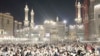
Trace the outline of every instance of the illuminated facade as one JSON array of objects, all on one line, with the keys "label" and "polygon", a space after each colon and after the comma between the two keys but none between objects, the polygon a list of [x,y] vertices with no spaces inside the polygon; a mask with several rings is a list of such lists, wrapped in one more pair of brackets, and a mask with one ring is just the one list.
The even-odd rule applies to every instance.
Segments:
[{"label": "illuminated facade", "polygon": [[66,32],[68,31],[68,27],[67,29],[66,24],[68,22],[64,21],[59,21],[59,19],[57,16],[56,21],[50,20],[45,20],[43,24],[39,25],[35,25],[34,20],[34,12],[32,9],[30,13],[31,17],[30,16],[31,20],[29,22],[28,12],[29,14],[29,9],[27,5],[26,5],[24,9],[25,11],[25,18],[23,22],[25,24],[21,24],[23,23],[16,20],[13,20],[13,17],[8,13],[0,13],[0,35],[2,38],[2,35],[6,34],[8,36],[9,34],[10,37],[13,36],[15,37],[15,39],[13,38],[12,37],[12,41],[13,39],[17,41],[16,39],[20,38],[25,38],[29,39],[33,41],[33,37],[35,41],[36,40],[40,40],[38,39],[43,40],[47,41],[47,38],[50,39],[54,40],[59,39],[60,40],[66,38],[67,34]]},{"label": "illuminated facade", "polygon": [[90,0],[90,5],[89,9],[90,7],[89,12],[90,10],[89,14],[90,12],[89,18],[90,16],[90,21],[89,19],[90,23],[90,36],[91,38],[95,38],[100,37],[100,0]]},{"label": "illuminated facade", "polygon": [[59,38],[62,39],[60,38],[64,39],[65,36],[66,38],[67,34],[66,31],[67,33],[68,29],[66,26],[66,22],[63,22],[59,21],[59,18],[57,16],[56,21],[49,20],[45,20],[44,25],[45,33],[45,37],[48,33],[49,34],[51,38]]},{"label": "illuminated facade", "polygon": [[14,31],[13,24],[13,16],[9,14],[11,13],[0,13],[0,36],[4,37],[2,36],[6,35],[9,36],[13,36],[13,29]]},{"label": "illuminated facade", "polygon": [[69,37],[71,37],[67,39],[71,40],[76,40],[77,36],[76,29],[76,25],[70,25],[69,28]]},{"label": "illuminated facade", "polygon": [[23,22],[18,22],[16,19],[14,22],[14,36],[16,37],[20,36],[21,32],[18,31],[18,30],[23,28],[22,23]]}]

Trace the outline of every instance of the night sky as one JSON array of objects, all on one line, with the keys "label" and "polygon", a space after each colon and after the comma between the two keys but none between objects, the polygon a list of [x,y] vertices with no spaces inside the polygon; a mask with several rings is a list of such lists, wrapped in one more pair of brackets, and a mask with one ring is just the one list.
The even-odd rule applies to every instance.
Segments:
[{"label": "night sky", "polygon": [[[38,24],[44,23],[42,22],[46,19],[51,19],[55,20],[57,16],[60,18],[60,21],[65,20],[69,21],[68,22],[68,24],[72,24],[76,22],[74,22],[75,14],[75,0],[0,0],[0,12],[4,12],[3,13],[7,12],[11,13],[12,16],[14,16],[14,19],[20,21],[22,21],[23,23],[24,17],[24,8],[26,4],[28,5],[30,10],[29,11],[31,11],[31,9],[33,9],[35,13],[35,16],[34,14],[35,18],[35,23]],[[30,13],[29,14],[29,21],[30,19]]]}]

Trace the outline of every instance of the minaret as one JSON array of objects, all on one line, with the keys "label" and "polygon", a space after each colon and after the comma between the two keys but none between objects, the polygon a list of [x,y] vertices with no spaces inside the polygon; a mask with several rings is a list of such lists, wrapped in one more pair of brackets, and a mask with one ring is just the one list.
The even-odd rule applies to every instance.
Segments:
[{"label": "minaret", "polygon": [[24,27],[28,27],[29,25],[28,14],[29,9],[27,5],[26,5],[24,9],[25,11],[25,18],[24,23]]},{"label": "minaret", "polygon": [[33,28],[34,28],[34,12],[35,11],[31,10],[31,20],[30,27]]},{"label": "minaret", "polygon": [[[75,19],[76,23],[75,27],[76,33],[75,33],[77,37],[77,38],[82,39],[84,39],[84,26],[82,20],[81,14],[81,10],[82,6],[81,7],[80,1],[78,1],[76,0],[75,7],[76,5],[76,18]],[[81,34],[80,35],[80,33],[81,33]],[[83,37],[80,37],[81,36]]]},{"label": "minaret", "polygon": [[56,20],[56,22],[59,22],[59,17],[57,15]]},{"label": "minaret", "polygon": [[[77,8],[77,13],[76,11],[77,15],[77,16],[75,20],[77,24],[78,22],[78,24],[82,23],[81,12],[81,5],[79,1],[76,6]],[[76,2],[77,2],[77,1],[76,0]]]}]

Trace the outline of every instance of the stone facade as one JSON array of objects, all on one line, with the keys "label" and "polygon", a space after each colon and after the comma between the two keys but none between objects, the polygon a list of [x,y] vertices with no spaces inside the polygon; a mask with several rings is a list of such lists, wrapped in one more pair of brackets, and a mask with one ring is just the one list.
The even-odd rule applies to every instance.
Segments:
[{"label": "stone facade", "polygon": [[90,28],[90,37],[94,37],[92,38],[97,37],[99,37],[100,35],[100,0],[90,0],[89,13],[89,17],[90,21],[89,19],[90,26],[89,24]]},{"label": "stone facade", "polygon": [[7,34],[5,35],[13,36],[13,17],[14,16],[10,15],[10,13],[0,13],[0,35]]}]

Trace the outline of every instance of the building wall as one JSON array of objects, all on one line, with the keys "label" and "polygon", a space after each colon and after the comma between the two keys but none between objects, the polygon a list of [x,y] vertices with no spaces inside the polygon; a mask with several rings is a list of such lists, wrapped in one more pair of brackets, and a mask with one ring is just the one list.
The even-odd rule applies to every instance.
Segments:
[{"label": "building wall", "polygon": [[[99,30],[100,26],[100,4],[98,4],[94,6],[94,13],[95,25],[96,29],[95,27],[96,33],[98,36],[100,33],[100,28]],[[99,7],[96,7],[97,6]]]},{"label": "building wall", "polygon": [[93,36],[97,34],[98,23],[97,25],[98,21],[98,20],[96,16],[97,15],[96,12],[97,12],[95,8],[94,9],[95,5],[96,5],[100,3],[100,0],[90,0],[89,13],[89,25],[90,31],[89,29],[90,35],[91,36]]},{"label": "building wall", "polygon": [[52,38],[57,37],[61,38],[66,36],[66,30],[69,30],[67,29],[66,29],[66,25],[62,22],[56,22],[56,24],[55,25],[49,24],[44,24],[45,31],[45,35],[46,33],[50,33],[50,35]]},{"label": "building wall", "polygon": [[55,27],[54,27],[49,23],[45,23],[44,26],[44,30],[45,28],[44,32],[45,32],[44,36],[47,37],[46,34],[50,34],[49,38],[50,36],[51,38],[54,34],[55,36],[55,30],[54,32]]},{"label": "building wall", "polygon": [[67,31],[66,26],[64,23],[60,22],[56,24],[58,24],[57,28],[58,30],[58,36],[61,37],[65,37],[66,33],[66,29]]},{"label": "building wall", "polygon": [[13,16],[10,15],[10,13],[0,13],[0,28],[4,30],[4,33],[5,31],[7,35],[13,35]]},{"label": "building wall", "polygon": [[15,20],[14,23],[14,36],[17,37],[17,33],[18,27],[18,21]]},{"label": "building wall", "polygon": [[89,13],[89,28],[90,36],[91,36],[96,33],[95,29],[95,25],[94,14],[94,3],[95,1],[90,0]]},{"label": "building wall", "polygon": [[95,8],[96,5],[100,4],[100,0],[90,0],[90,5],[89,9],[90,7],[89,12],[89,17],[90,21],[89,19],[90,24],[89,22],[90,26],[89,24],[90,28],[90,36],[97,36],[98,35],[99,36],[100,31],[99,27],[100,29],[100,20],[99,16],[100,12],[100,8]]}]

